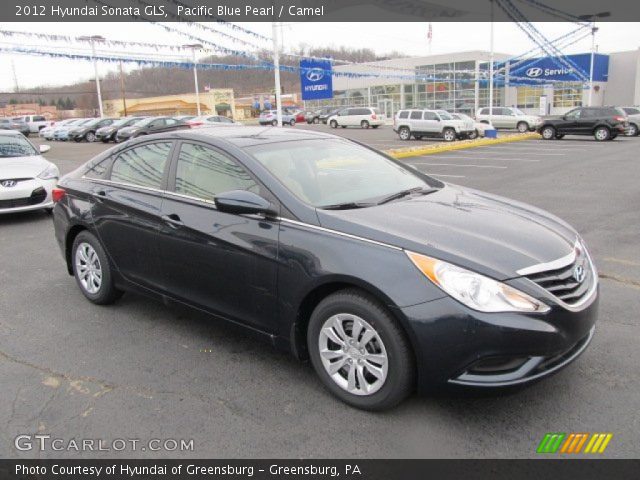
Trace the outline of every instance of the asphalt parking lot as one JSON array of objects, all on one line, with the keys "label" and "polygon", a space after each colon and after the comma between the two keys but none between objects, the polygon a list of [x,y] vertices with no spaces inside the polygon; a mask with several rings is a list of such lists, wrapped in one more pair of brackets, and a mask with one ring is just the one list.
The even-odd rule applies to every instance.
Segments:
[{"label": "asphalt parking lot", "polygon": [[[440,179],[528,202],[556,214],[576,227],[588,244],[601,275],[601,311],[594,342],[575,363],[549,379],[518,392],[505,395],[413,397],[394,410],[377,415],[348,408],[324,391],[309,365],[302,364],[231,327],[199,313],[128,294],[112,307],[98,307],[86,301],[66,271],[53,234],[51,218],[43,213],[0,216],[0,314],[0,392],[0,457],[79,457],[76,452],[17,452],[13,444],[17,434],[47,433],[62,439],[170,438],[194,440],[194,451],[168,454],[177,457],[226,458],[242,457],[425,458],[534,457],[537,445],[546,432],[613,432],[605,457],[635,457],[640,440],[640,348],[640,220],[639,156],[640,138],[621,138],[600,144],[591,138],[567,137],[561,141],[530,140],[412,158],[405,161]],[[99,144],[53,143],[47,157],[56,162],[64,174],[106,147]],[[340,129],[331,132],[356,138],[379,148],[393,148],[390,126],[376,130]],[[84,453],[86,457],[118,458],[167,456],[167,452],[129,451]]]}]

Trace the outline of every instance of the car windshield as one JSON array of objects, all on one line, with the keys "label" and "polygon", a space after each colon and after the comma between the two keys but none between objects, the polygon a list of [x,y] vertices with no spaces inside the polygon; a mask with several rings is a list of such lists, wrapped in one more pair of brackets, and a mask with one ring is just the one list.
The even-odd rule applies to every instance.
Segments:
[{"label": "car windshield", "polygon": [[143,127],[148,125],[159,117],[150,117],[141,120],[133,124],[133,126],[138,127]]},{"label": "car windshield", "polygon": [[453,117],[448,112],[444,111],[438,111],[438,113],[442,120],[453,120]]},{"label": "car windshield", "polygon": [[315,207],[322,208],[359,203],[367,204],[405,190],[425,188],[440,185],[436,180],[427,181],[428,177],[422,177],[402,167],[380,154],[367,148],[347,141],[336,139],[319,139],[292,142],[272,143],[250,147],[249,152],[263,165],[286,187],[301,200]]},{"label": "car windshield", "polygon": [[0,135],[0,158],[20,157],[40,155],[38,152],[30,142],[21,135]]},{"label": "car windshield", "polygon": [[515,115],[519,115],[521,116],[526,115],[526,114],[517,108],[512,108],[512,110]]},{"label": "car windshield", "polygon": [[124,126],[135,120],[130,118],[121,118],[121,119],[114,121],[112,125],[109,126],[116,127]]}]

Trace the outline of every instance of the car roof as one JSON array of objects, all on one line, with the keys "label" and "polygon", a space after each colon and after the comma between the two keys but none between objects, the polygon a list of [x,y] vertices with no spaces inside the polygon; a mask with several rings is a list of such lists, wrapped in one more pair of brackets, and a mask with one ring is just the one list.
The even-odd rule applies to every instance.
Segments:
[{"label": "car roof", "polygon": [[269,143],[277,143],[293,141],[320,139],[341,138],[327,133],[304,130],[296,130],[292,128],[263,127],[251,126],[230,126],[223,129],[216,127],[203,127],[196,130],[185,130],[173,132],[177,136],[183,138],[198,139],[202,139],[202,137],[219,138],[240,148]]},{"label": "car roof", "polygon": [[20,136],[24,137],[24,136],[20,131],[14,130],[0,130],[0,135],[11,136]]}]

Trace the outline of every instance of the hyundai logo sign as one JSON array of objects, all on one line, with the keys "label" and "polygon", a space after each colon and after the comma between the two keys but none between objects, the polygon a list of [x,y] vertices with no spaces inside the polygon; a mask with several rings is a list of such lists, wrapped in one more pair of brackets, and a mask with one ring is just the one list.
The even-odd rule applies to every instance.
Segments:
[{"label": "hyundai logo sign", "polygon": [[317,82],[323,79],[324,77],[324,71],[320,68],[313,68],[309,70],[308,70],[306,74],[306,78],[311,82]]},{"label": "hyundai logo sign", "polygon": [[536,78],[541,76],[543,72],[543,69],[539,67],[533,67],[526,70],[526,75],[527,77]]},{"label": "hyundai logo sign", "polygon": [[13,180],[3,180],[0,184],[4,187],[9,188],[14,187],[17,183],[17,181]]}]

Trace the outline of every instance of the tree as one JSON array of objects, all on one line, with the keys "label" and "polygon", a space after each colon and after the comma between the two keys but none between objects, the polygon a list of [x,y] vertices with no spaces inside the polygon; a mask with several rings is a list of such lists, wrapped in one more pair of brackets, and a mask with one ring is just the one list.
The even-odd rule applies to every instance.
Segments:
[{"label": "tree", "polygon": [[61,97],[59,97],[56,104],[58,110],[65,110],[65,106],[64,101]]},{"label": "tree", "polygon": [[75,108],[75,104],[71,99],[70,97],[67,97],[64,103],[65,107],[65,110],[72,110]]}]

